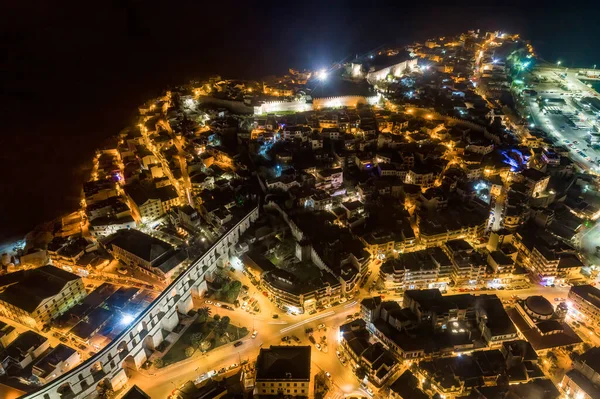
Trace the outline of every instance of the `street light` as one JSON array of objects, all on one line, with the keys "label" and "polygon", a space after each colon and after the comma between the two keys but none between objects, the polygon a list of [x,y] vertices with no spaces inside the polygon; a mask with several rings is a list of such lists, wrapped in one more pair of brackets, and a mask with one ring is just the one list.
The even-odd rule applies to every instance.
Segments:
[{"label": "street light", "polygon": [[561,61],[559,61],[561,60],[557,61],[557,66],[560,66],[561,65]]}]

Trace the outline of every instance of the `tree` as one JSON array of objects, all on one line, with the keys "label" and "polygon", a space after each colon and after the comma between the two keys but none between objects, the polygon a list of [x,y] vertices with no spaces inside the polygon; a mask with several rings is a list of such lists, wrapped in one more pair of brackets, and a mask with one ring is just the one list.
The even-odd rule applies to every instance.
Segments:
[{"label": "tree", "polygon": [[108,381],[105,380],[98,384],[97,389],[98,398],[105,399],[109,399],[113,397],[114,397],[114,391],[111,385]]},{"label": "tree", "polygon": [[585,342],[581,344],[582,353],[584,353],[588,351],[588,350],[592,348],[592,347],[589,343]]},{"label": "tree", "polygon": [[209,318],[211,314],[211,309],[208,307],[203,307],[198,309],[198,315],[205,320]]},{"label": "tree", "polygon": [[200,347],[201,343],[202,343],[203,335],[202,333],[195,333],[190,336],[190,341],[193,347],[198,348]]},{"label": "tree", "polygon": [[230,323],[230,318],[227,316],[223,316],[225,317],[222,317],[219,323],[224,331],[226,330]]},{"label": "tree", "polygon": [[362,367],[358,367],[355,372],[355,373],[359,380],[363,380],[365,378],[366,374],[366,372],[364,368]]},{"label": "tree", "polygon": [[216,313],[213,317],[213,319],[217,322],[220,320],[221,316],[217,314]]},{"label": "tree", "polygon": [[222,317],[217,323],[214,328],[215,333],[219,336],[221,336],[224,334],[228,327],[230,322],[230,318],[227,316]]},{"label": "tree", "polygon": [[185,356],[189,358],[190,357],[194,354],[195,350],[194,347],[190,346],[189,346],[185,348]]},{"label": "tree", "polygon": [[225,295],[231,290],[231,286],[230,283],[226,282],[225,282],[221,288],[220,290],[223,295]]}]

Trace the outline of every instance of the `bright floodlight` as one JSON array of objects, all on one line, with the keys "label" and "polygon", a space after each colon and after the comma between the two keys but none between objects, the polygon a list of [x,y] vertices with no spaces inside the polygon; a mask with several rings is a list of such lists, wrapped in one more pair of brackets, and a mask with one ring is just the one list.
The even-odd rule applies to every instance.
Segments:
[{"label": "bright floodlight", "polygon": [[134,317],[132,315],[128,314],[123,314],[122,319],[121,317],[120,323],[124,325],[129,325],[134,319]]},{"label": "bright floodlight", "polygon": [[327,71],[323,69],[317,73],[317,78],[322,81],[325,81],[327,78]]}]

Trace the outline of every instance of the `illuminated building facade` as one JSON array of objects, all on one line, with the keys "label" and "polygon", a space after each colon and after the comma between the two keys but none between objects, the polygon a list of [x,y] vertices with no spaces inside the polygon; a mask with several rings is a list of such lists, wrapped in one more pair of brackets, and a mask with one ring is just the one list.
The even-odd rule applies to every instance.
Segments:
[{"label": "illuminated building facade", "polygon": [[0,295],[0,314],[9,319],[13,320],[33,329],[40,329],[52,320],[69,309],[83,299],[87,294],[81,277],[53,266],[48,265],[41,268],[13,273],[4,276],[5,278],[10,276],[14,279],[4,286]]}]

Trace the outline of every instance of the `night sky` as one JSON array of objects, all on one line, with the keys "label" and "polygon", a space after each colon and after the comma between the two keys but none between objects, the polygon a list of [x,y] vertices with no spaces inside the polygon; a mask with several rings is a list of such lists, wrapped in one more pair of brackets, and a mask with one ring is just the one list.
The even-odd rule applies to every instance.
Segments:
[{"label": "night sky", "polygon": [[456,33],[475,28],[520,32],[524,38],[529,38],[543,58],[552,61],[560,58],[565,66],[600,64],[600,4],[572,2],[483,1],[473,2],[419,2],[414,6],[402,1],[379,2],[281,1],[274,2],[230,1],[166,1],[116,0],[111,2],[9,1],[0,9],[2,91],[0,153],[0,239],[25,233],[35,225],[76,207],[86,166],[94,149],[106,138],[116,133],[132,120],[138,104],[169,86],[217,73],[226,78],[253,78],[285,72],[288,67],[320,67],[387,44],[405,44],[430,37]]}]

